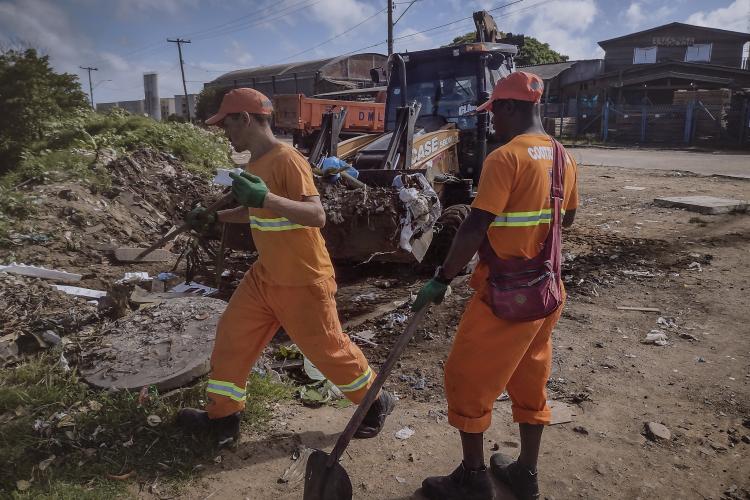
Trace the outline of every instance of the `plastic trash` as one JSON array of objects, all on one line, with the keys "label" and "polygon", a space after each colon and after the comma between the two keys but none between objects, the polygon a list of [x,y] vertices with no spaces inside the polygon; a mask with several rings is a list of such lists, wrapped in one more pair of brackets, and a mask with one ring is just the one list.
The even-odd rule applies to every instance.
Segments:
[{"label": "plastic trash", "polygon": [[359,172],[353,167],[346,162],[337,157],[327,157],[322,161],[321,168],[325,180],[330,183],[337,183],[341,176],[340,173],[342,170],[355,179],[358,178]]}]

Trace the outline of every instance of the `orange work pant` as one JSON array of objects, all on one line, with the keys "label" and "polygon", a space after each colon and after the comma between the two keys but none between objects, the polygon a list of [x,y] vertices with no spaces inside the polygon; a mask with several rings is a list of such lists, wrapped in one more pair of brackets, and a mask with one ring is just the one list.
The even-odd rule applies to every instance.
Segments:
[{"label": "orange work pant", "polygon": [[207,409],[210,418],[220,418],[244,409],[246,383],[250,370],[266,346],[281,326],[311,362],[354,403],[359,403],[376,376],[362,352],[343,332],[338,318],[334,296],[337,289],[334,277],[309,286],[279,286],[260,280],[253,267],[246,274],[231,298],[219,322],[211,362],[211,372],[207,390],[208,404]]},{"label": "orange work pant", "polygon": [[549,424],[551,413],[546,403],[546,384],[551,370],[552,348],[551,335],[563,309],[562,304],[552,315],[539,320],[527,322],[510,322],[496,317],[489,306],[482,300],[483,291],[478,291],[471,300],[462,316],[452,348],[445,366],[445,383],[449,423],[461,431],[469,433],[480,433],[489,429],[494,401],[506,389],[511,399],[514,422],[534,424]]}]

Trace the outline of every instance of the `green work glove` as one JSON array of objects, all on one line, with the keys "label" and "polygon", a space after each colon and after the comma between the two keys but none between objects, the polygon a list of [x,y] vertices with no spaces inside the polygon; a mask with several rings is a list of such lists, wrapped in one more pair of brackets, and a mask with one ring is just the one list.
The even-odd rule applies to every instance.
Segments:
[{"label": "green work glove", "polygon": [[434,278],[433,278],[422,287],[418,293],[417,297],[411,307],[412,312],[418,311],[427,306],[429,303],[440,304],[444,298],[449,285],[441,282]]},{"label": "green work glove", "polygon": [[202,233],[206,231],[216,220],[216,213],[207,213],[205,208],[199,205],[192,209],[185,217],[185,223],[189,225],[192,230]]},{"label": "green work glove", "polygon": [[230,171],[229,176],[233,179],[232,188],[232,193],[237,202],[244,206],[252,208],[262,208],[265,198],[269,191],[265,183],[260,177],[244,172],[238,175]]}]

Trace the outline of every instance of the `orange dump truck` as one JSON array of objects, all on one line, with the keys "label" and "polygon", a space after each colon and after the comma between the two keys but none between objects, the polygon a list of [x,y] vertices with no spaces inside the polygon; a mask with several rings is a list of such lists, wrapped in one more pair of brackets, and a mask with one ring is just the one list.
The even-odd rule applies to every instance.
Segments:
[{"label": "orange dump truck", "polygon": [[366,133],[383,133],[384,127],[385,103],[323,99],[307,97],[302,94],[282,94],[274,97],[274,126],[277,130],[288,133],[293,133],[295,146],[299,145],[306,148],[313,144],[320,128],[323,114],[334,109],[348,108],[341,134],[342,139]]}]

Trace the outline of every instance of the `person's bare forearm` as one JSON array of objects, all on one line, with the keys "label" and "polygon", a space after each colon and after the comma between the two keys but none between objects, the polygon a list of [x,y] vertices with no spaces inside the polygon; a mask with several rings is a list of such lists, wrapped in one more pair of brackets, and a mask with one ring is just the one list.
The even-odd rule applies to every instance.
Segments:
[{"label": "person's bare forearm", "polygon": [[249,208],[242,206],[230,209],[222,210],[217,212],[217,221],[223,223],[246,224],[249,222]]},{"label": "person's bare forearm", "polygon": [[315,196],[308,197],[302,201],[296,201],[268,193],[263,204],[263,208],[270,210],[296,224],[309,227],[324,227],[326,219],[324,210],[320,202],[319,197]]},{"label": "person's bare forearm", "polygon": [[447,278],[451,279],[458,275],[466,266],[471,260],[479,248],[486,235],[487,230],[495,215],[485,211],[473,208],[466,220],[462,223],[454,239],[451,247],[442,267],[442,275]]}]

